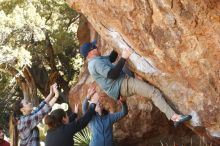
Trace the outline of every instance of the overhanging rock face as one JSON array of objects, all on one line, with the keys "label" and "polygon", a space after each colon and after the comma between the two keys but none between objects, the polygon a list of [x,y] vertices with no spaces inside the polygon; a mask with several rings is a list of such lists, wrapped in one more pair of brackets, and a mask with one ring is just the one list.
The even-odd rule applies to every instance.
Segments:
[{"label": "overhanging rock face", "polygon": [[[193,118],[189,126],[199,134],[212,138],[216,143],[220,143],[220,65],[220,0],[199,0],[195,1],[189,0],[128,0],[67,0],[66,2],[74,9],[83,13],[99,34],[101,38],[105,40],[119,52],[127,47],[131,47],[134,51],[129,60],[129,64],[134,72],[141,76],[146,80],[158,87],[166,96],[176,110],[185,114],[192,114]],[[203,130],[197,131],[197,127],[202,127]]]},{"label": "overhanging rock face", "polygon": [[[118,122],[114,124],[113,128],[114,142],[115,146],[153,146],[151,145],[157,146],[161,146],[161,144],[171,145],[175,144],[182,145],[191,145],[189,144],[198,145],[201,141],[193,132],[184,126],[181,126],[175,129],[172,122],[169,122],[164,114],[161,113],[158,109],[153,106],[151,102],[144,97],[136,96],[132,96],[127,99],[127,102],[129,110],[128,115]],[[80,74],[79,81],[71,88],[69,96],[69,102],[73,110],[76,103],[81,106],[81,105],[87,93],[89,86],[96,86],[94,82],[88,72],[85,65],[82,69]],[[108,111],[113,112],[120,111],[120,105],[107,96],[103,94],[100,95],[102,104]],[[100,90],[97,86],[96,90]]]}]

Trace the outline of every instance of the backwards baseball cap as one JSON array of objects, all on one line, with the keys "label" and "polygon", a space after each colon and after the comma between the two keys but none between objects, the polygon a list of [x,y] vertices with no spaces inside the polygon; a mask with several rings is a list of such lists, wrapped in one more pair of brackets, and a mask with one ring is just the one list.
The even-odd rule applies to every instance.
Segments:
[{"label": "backwards baseball cap", "polygon": [[92,50],[97,48],[96,44],[97,42],[95,39],[94,41],[85,43],[80,47],[80,53],[85,59],[87,57],[88,53]]}]

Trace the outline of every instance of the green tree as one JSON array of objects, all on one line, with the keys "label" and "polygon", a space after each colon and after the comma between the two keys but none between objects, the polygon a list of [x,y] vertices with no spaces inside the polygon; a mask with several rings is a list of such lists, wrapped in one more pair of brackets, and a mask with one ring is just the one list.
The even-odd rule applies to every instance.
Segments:
[{"label": "green tree", "polygon": [[63,102],[67,102],[68,93],[70,89],[70,85],[73,84],[79,73],[79,69],[82,64],[82,60],[79,55],[78,50],[79,44],[76,35],[76,31],[78,27],[79,19],[80,15],[75,11],[68,7],[68,5],[62,0],[32,0],[28,1],[24,0],[1,0],[0,3],[0,79],[0,88],[1,108],[4,109],[0,111],[1,115],[1,123],[6,126],[6,121],[3,121],[4,117],[9,110],[13,102],[20,97],[29,99],[36,105],[39,101],[39,97],[47,95],[48,91],[49,85],[56,81],[57,82],[62,93],[59,98],[59,101]]}]

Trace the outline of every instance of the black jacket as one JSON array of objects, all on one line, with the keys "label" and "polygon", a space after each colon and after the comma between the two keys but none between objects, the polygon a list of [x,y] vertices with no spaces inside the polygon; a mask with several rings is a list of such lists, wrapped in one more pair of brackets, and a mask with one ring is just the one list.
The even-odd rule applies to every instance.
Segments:
[{"label": "black jacket", "polygon": [[76,120],[71,121],[69,124],[64,124],[58,127],[53,129],[49,129],[47,133],[46,140],[46,146],[72,146],[74,145],[74,141],[73,138],[74,134],[86,127],[89,122],[92,118],[92,117],[95,113],[95,104],[90,104],[89,108],[85,115],[80,119],[76,121]]}]

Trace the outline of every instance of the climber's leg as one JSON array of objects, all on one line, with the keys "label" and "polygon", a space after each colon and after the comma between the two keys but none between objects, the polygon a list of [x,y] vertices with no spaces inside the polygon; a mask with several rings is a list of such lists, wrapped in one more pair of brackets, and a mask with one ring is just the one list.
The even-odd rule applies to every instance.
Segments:
[{"label": "climber's leg", "polygon": [[138,95],[152,99],[153,102],[155,106],[159,108],[159,110],[163,112],[167,117],[167,118],[172,120],[171,118],[175,113],[173,109],[169,106],[163,97],[161,92],[158,89],[151,85],[145,82],[138,79],[133,78],[129,77],[123,80],[120,91],[121,96],[125,96],[128,97],[134,95]]}]

